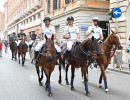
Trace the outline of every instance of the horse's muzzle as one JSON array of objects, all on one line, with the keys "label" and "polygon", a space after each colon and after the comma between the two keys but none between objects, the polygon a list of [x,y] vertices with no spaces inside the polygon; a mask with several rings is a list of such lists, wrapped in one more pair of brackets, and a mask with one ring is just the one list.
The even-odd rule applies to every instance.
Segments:
[{"label": "horse's muzzle", "polygon": [[47,56],[46,59],[47,61],[51,61],[52,60],[52,56]]}]

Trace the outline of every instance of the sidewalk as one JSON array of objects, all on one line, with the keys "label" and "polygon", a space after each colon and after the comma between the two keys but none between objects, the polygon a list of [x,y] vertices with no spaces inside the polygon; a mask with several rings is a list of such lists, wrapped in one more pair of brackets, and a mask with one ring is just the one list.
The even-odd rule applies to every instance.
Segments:
[{"label": "sidewalk", "polygon": [[[130,72],[129,65],[128,63],[123,63],[122,66],[123,69],[121,70],[118,68],[115,68],[114,70],[113,65],[112,63],[110,64],[109,65],[107,69],[112,71],[119,72],[127,74],[129,74],[130,76]],[[114,66],[116,67],[116,65]]]}]

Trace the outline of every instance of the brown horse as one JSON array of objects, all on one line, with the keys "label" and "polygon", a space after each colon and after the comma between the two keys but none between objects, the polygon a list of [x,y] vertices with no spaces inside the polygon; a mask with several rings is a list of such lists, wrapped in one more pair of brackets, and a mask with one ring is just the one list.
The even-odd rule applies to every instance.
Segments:
[{"label": "brown horse", "polygon": [[[39,83],[41,85],[43,84],[41,82],[43,78],[43,70],[45,74],[47,79],[46,82],[46,91],[48,88],[48,95],[49,97],[52,96],[51,90],[50,81],[51,74],[54,69],[55,65],[57,61],[57,57],[54,45],[54,36],[52,35],[51,39],[49,38],[45,35],[45,37],[46,41],[43,49],[45,50],[41,53],[40,54],[39,58],[38,56],[39,61],[38,64],[35,65],[38,77]],[[42,70],[41,71],[42,73],[40,78],[39,66],[41,66]]]},{"label": "brown horse", "polygon": [[[100,49],[100,53],[99,53],[97,58],[97,62],[100,67],[101,71],[101,76],[100,74],[99,82],[100,86],[98,87],[102,88],[104,86],[100,85],[102,84],[102,78],[104,78],[104,82],[105,90],[106,93],[110,93],[109,92],[107,84],[107,78],[105,72],[105,71],[107,68],[111,60],[111,50],[114,44],[116,47],[116,48],[120,49],[124,48],[121,46],[120,40],[120,37],[118,33],[113,31],[114,30],[111,30],[112,32],[113,33],[109,35],[106,40],[102,43],[101,42]],[[89,64],[87,66],[87,72],[88,74],[88,69],[89,65],[93,62],[89,62]]]},{"label": "brown horse", "polygon": [[[97,56],[98,48],[98,40],[94,39],[94,37],[91,38],[93,39],[86,40],[82,42],[83,43],[77,45],[76,47],[75,43],[72,48],[71,53],[69,56],[70,57],[66,59],[68,59],[68,63],[66,67],[66,82],[67,86],[69,84],[67,75],[68,71],[68,68],[70,64],[71,66],[71,90],[74,91],[75,91],[73,83],[74,83],[74,78],[75,68],[77,68],[81,67],[81,70],[84,75],[84,80],[86,95],[89,96],[90,96],[90,94],[88,90],[88,84],[86,78],[87,80],[86,75],[87,67],[87,63],[92,60],[92,61],[96,60]],[[59,79],[59,83],[61,83],[61,75],[60,73]],[[61,74],[61,70],[59,67],[60,72]]]},{"label": "brown horse", "polygon": [[14,40],[13,37],[9,37],[9,41],[10,47],[12,54],[12,61],[13,59],[14,57],[16,62],[17,58],[17,45]]},{"label": "brown horse", "polygon": [[26,40],[25,36],[22,36],[22,40],[19,46],[18,54],[19,62],[20,65],[20,54],[22,58],[22,66],[24,66],[26,54],[27,50],[27,46],[25,42],[25,38]]}]

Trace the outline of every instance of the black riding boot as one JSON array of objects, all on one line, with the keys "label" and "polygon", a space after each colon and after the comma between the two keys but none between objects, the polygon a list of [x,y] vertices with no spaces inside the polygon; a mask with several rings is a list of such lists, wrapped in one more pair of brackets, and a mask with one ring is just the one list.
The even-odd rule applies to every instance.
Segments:
[{"label": "black riding boot", "polygon": [[38,55],[39,51],[35,51],[35,64],[38,64]]},{"label": "black riding boot", "polygon": [[[57,52],[57,56],[59,57],[57,57],[59,60],[59,62],[61,58],[60,53],[61,52]],[[58,61],[57,60],[56,65],[59,65]]]}]

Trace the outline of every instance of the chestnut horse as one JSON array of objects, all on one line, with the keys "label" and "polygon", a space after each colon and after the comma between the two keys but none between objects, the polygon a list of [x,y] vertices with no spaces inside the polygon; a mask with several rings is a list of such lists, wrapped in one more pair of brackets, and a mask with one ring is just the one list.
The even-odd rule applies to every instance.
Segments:
[{"label": "chestnut horse", "polygon": [[19,65],[20,63],[20,54],[22,58],[22,66],[24,66],[26,54],[27,52],[27,46],[25,42],[26,37],[24,36],[22,36],[22,40],[20,44],[19,45],[18,55],[19,61]]},{"label": "chestnut horse", "polygon": [[[81,67],[81,70],[84,75],[84,82],[85,86],[86,96],[90,96],[90,94],[88,90],[88,84],[86,78],[87,80],[86,75],[87,67],[87,63],[92,60],[92,61],[96,60],[97,56],[98,48],[98,40],[94,39],[94,37],[91,38],[93,39],[86,40],[82,42],[83,43],[77,45],[76,47],[75,43],[72,48],[71,53],[69,56],[70,57],[65,59],[68,59],[68,63],[66,67],[66,84],[69,84],[67,75],[68,71],[68,68],[70,64],[71,66],[71,90],[74,91],[75,91],[73,83],[74,83],[74,78],[75,68],[77,68]],[[59,83],[61,83],[61,68],[59,68],[60,74],[59,79]],[[63,62],[65,62],[64,59]],[[63,68],[65,66],[64,64]]]},{"label": "chestnut horse", "polygon": [[[46,42],[45,43],[43,49],[44,49],[43,52],[41,52],[38,58],[39,61],[38,64],[35,65],[38,77],[39,83],[41,86],[42,84],[41,82],[43,78],[43,70],[45,74],[47,79],[46,82],[46,91],[48,88],[48,95],[49,97],[52,96],[51,88],[50,84],[50,80],[51,74],[55,67],[56,61],[57,63],[57,58],[56,51],[54,45],[54,36],[52,35],[51,39],[49,38],[45,35]],[[39,67],[40,65],[42,69],[41,71],[42,75],[41,73],[41,78],[40,76]]]},{"label": "chestnut horse", "polygon": [[[120,49],[124,48],[121,46],[120,37],[118,33],[113,31],[114,30],[110,30],[112,31],[112,35],[111,33],[104,42],[100,44],[100,53],[99,53],[97,58],[97,62],[100,67],[101,71],[101,74],[99,80],[99,84],[100,86],[98,87],[102,88],[104,86],[100,85],[102,84],[102,78],[104,78],[104,82],[105,90],[106,93],[109,93],[107,82],[107,78],[105,72],[105,71],[107,68],[111,60],[111,51],[114,44],[116,47],[116,48]],[[92,62],[89,62],[88,66],[87,64],[87,72],[88,74],[88,70],[89,64],[90,66]]]},{"label": "chestnut horse", "polygon": [[9,37],[9,41],[10,47],[12,54],[12,61],[13,59],[14,57],[16,62],[17,58],[17,45],[14,40],[13,37]]}]

